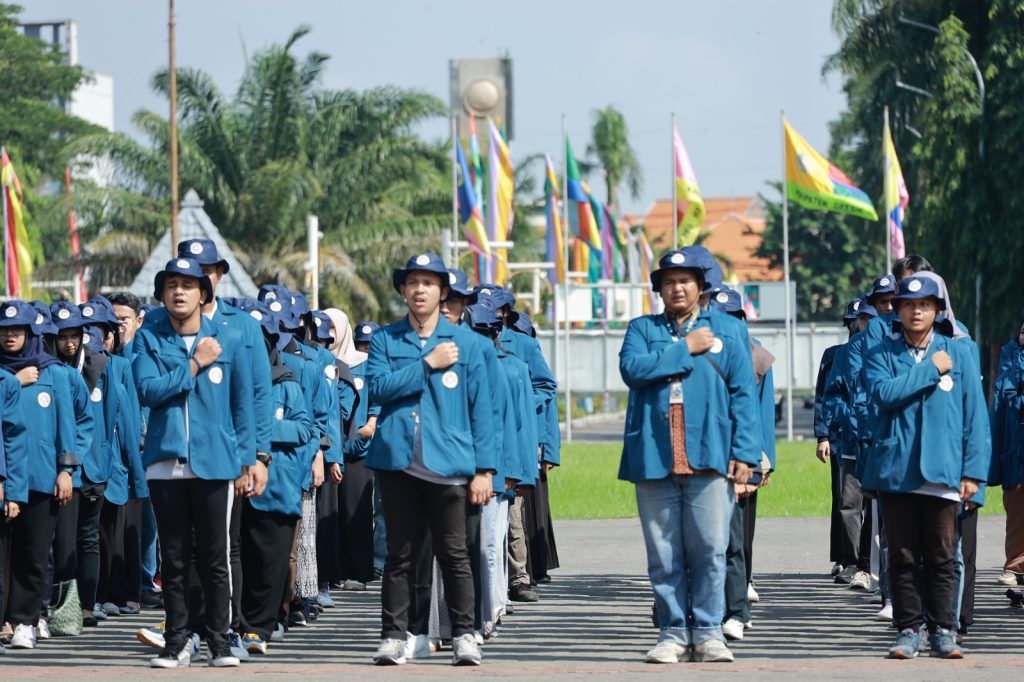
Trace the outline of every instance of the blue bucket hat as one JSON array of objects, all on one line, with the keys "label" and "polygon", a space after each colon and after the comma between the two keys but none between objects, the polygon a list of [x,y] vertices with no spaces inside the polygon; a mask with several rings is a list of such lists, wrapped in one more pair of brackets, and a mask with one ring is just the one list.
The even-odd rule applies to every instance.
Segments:
[{"label": "blue bucket hat", "polygon": [[29,303],[18,300],[13,300],[4,303],[0,308],[0,327],[22,326],[29,327],[33,334],[38,335],[37,328],[45,322],[45,315],[43,320],[38,323],[36,322],[42,312],[37,310]]},{"label": "blue bucket hat", "polygon": [[528,314],[524,312],[514,311],[510,316],[512,329],[516,331],[527,335],[536,339],[536,331]]},{"label": "blue bucket hat", "polygon": [[355,343],[364,342],[369,343],[371,340],[374,333],[381,328],[380,325],[372,321],[364,321],[357,324],[354,330],[354,334],[353,338]]},{"label": "blue bucket hat", "polygon": [[896,292],[897,283],[895,277],[891,274],[886,274],[875,279],[873,283],[871,291],[866,294],[866,302],[873,304],[875,297],[882,294],[892,293]]},{"label": "blue bucket hat", "polygon": [[154,298],[161,301],[166,277],[175,274],[191,277],[198,280],[201,289],[206,295],[206,302],[213,300],[213,290],[211,281],[202,271],[198,262],[191,258],[179,258],[168,261],[164,269],[156,274],[154,281]]},{"label": "blue bucket hat", "polygon": [[310,326],[315,330],[317,340],[331,343],[335,340],[331,332],[332,319],[324,312],[319,310],[315,310],[307,313]]},{"label": "blue bucket hat", "polygon": [[394,269],[392,273],[392,283],[395,290],[400,292],[400,288],[404,283],[409,273],[415,271],[423,271],[438,274],[444,287],[449,285],[448,271],[439,255],[429,252],[411,257],[404,268]]},{"label": "blue bucket hat", "polygon": [[467,310],[470,326],[477,331],[500,331],[502,326],[502,319],[497,313],[497,308],[491,306],[484,303],[477,303],[468,306]]},{"label": "blue bucket hat", "polygon": [[745,320],[746,315],[742,303],[742,298],[739,292],[724,286],[719,286],[716,293],[712,293],[710,301],[710,306],[717,310],[727,314],[740,313]]},{"label": "blue bucket hat", "polygon": [[482,283],[474,287],[470,303],[487,305],[497,310],[504,306],[508,306],[511,310],[517,302],[513,294],[506,288],[490,283]]},{"label": "blue bucket hat", "polygon": [[69,301],[59,301],[54,303],[50,307],[50,315],[52,320],[58,331],[66,329],[78,328],[83,327],[86,323],[78,307]]},{"label": "blue bucket hat", "polygon": [[843,319],[845,321],[849,321],[856,320],[859,314],[859,310],[861,303],[861,298],[857,297],[848,302]]},{"label": "blue bucket hat", "polygon": [[239,301],[238,309],[242,310],[259,322],[264,333],[269,336],[276,336],[281,333],[280,320],[279,314],[271,312],[265,302],[256,301],[251,299],[245,299]]},{"label": "blue bucket hat", "polygon": [[708,292],[715,286],[720,284],[720,277],[718,283],[710,281],[713,259],[706,248],[698,246],[690,246],[664,253],[659,260],[659,268],[650,273],[650,279],[654,290],[659,292],[663,275],[666,270],[686,269],[696,271],[703,283],[702,293]]},{"label": "blue bucket hat", "polygon": [[946,309],[946,302],[944,298],[937,282],[931,279],[924,277],[913,276],[902,280],[899,284],[898,290],[893,300],[896,301],[919,299],[931,297],[936,299],[938,303],[938,310],[942,311]]},{"label": "blue bucket hat", "polygon": [[287,301],[290,306],[291,298],[291,292],[285,287],[279,284],[273,283],[268,283],[260,286],[258,293],[258,301],[262,302],[276,300],[282,300]]},{"label": "blue bucket hat", "polygon": [[310,309],[307,301],[303,294],[299,292],[289,292],[291,297],[290,301],[291,303],[291,309],[295,315],[303,316],[309,313]]},{"label": "blue bucket hat", "polygon": [[469,285],[468,275],[462,269],[448,269],[448,284],[450,291],[449,296],[455,294],[464,297],[469,297],[473,295],[473,290]]},{"label": "blue bucket hat", "polygon": [[226,274],[229,270],[229,266],[228,262],[220,257],[216,245],[212,240],[206,239],[192,239],[179,242],[177,252],[179,258],[190,258],[195,260],[202,266],[219,265],[223,267]]},{"label": "blue bucket hat", "polygon": [[96,296],[80,305],[80,310],[83,318],[86,324],[101,325],[107,325],[111,327],[115,330],[119,329],[120,323],[112,306],[109,300],[101,296]]},{"label": "blue bucket hat", "polygon": [[278,315],[282,326],[287,329],[298,329],[302,324],[301,314],[297,314],[293,306],[293,293],[286,288],[278,284],[264,284],[259,288],[258,300],[266,305],[269,311]]},{"label": "blue bucket hat", "polygon": [[56,335],[58,331],[57,327],[53,324],[50,311],[46,304],[40,301],[32,301],[30,304],[36,312],[36,316],[33,321],[32,328],[33,333],[40,336],[45,335]]}]

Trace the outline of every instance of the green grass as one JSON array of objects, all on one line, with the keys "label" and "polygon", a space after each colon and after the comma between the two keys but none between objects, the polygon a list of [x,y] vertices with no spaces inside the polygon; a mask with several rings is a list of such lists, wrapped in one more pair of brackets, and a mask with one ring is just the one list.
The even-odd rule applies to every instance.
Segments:
[{"label": "green grass", "polygon": [[[562,445],[562,465],[550,474],[549,479],[552,514],[557,519],[605,519],[637,516],[634,485],[616,479],[622,447],[618,444],[575,443]],[[777,468],[769,483],[758,495],[758,517],[773,517],[828,516],[830,506],[829,467],[816,459],[814,442],[779,442],[777,446]],[[986,506],[981,511],[985,514],[1004,514],[1000,490],[986,491]]]}]

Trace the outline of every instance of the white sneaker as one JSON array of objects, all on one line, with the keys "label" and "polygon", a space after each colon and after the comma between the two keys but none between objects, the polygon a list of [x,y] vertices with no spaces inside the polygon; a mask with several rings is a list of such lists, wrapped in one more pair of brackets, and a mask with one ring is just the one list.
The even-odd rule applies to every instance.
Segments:
[{"label": "white sneaker", "polygon": [[891,603],[887,603],[876,614],[875,619],[878,621],[887,622],[891,622],[893,619],[893,609]]},{"label": "white sneaker", "polygon": [[851,580],[849,584],[849,589],[859,589],[868,590],[871,582],[871,575],[864,571],[858,571]]},{"label": "white sneaker", "polygon": [[723,641],[719,640],[710,640],[694,645],[694,662],[733,662],[734,658],[733,654]]},{"label": "white sneaker", "polygon": [[482,659],[482,654],[475,637],[474,633],[466,633],[452,639],[453,652],[452,665],[457,666],[480,666]]},{"label": "white sneaker", "polygon": [[27,624],[18,624],[15,629],[9,646],[13,649],[35,649],[38,639],[35,631],[35,627]]},{"label": "white sneaker", "polygon": [[282,623],[278,622],[275,629],[271,635],[270,642],[280,642],[284,641],[285,635],[284,625]]},{"label": "white sneaker", "polygon": [[996,582],[1001,585],[1008,586],[1017,586],[1017,575],[1014,573],[1008,571],[1004,571],[997,577]]},{"label": "white sneaker", "polygon": [[482,646],[484,643],[484,638],[482,634],[478,631],[474,633],[474,638],[478,646]]},{"label": "white sneaker", "polygon": [[377,665],[402,665],[406,663],[405,648],[405,642],[400,639],[391,638],[382,640],[377,651],[373,657],[373,662]]},{"label": "white sneaker", "polygon": [[681,660],[689,660],[688,648],[676,642],[669,640],[664,640],[657,643],[657,645],[646,654],[646,662],[650,663],[663,664],[677,663]]},{"label": "white sneaker", "polygon": [[404,649],[404,654],[407,659],[417,659],[428,658],[436,649],[433,645],[428,635],[414,635],[407,633]]},{"label": "white sneaker", "polygon": [[830,576],[833,577],[837,576],[843,569],[844,567],[837,562],[832,565],[830,572]]},{"label": "white sneaker", "polygon": [[744,624],[740,621],[736,619],[728,619],[722,626],[722,631],[727,640],[735,641],[744,639]]},{"label": "white sneaker", "polygon": [[754,603],[759,602],[759,594],[755,589],[752,583],[748,583],[747,597],[749,602]]},{"label": "white sneaker", "polygon": [[38,621],[37,631],[38,639],[44,640],[48,640],[51,636],[50,631],[48,625],[48,619],[40,617]]}]

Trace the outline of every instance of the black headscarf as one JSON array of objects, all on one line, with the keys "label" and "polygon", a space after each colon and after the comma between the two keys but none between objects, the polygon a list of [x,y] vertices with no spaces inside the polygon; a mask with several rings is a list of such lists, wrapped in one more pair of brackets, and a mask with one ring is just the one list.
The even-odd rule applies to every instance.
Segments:
[{"label": "black headscarf", "polygon": [[0,347],[0,367],[14,374],[27,367],[35,367],[40,371],[52,365],[60,364],[59,360],[45,350],[42,338],[34,334],[30,327],[26,326],[26,340],[21,350],[17,353],[9,354]]},{"label": "black headscarf", "polygon": [[265,341],[267,346],[271,367],[272,383],[275,385],[284,381],[297,381],[296,377],[281,359],[279,352],[270,339],[265,337]]}]

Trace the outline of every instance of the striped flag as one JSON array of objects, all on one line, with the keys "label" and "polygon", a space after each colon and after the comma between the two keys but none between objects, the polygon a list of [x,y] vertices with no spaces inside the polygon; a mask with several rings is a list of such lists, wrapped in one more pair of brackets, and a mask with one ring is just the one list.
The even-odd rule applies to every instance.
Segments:
[{"label": "striped flag", "polygon": [[883,129],[884,185],[885,204],[889,229],[891,256],[896,259],[903,258],[906,254],[903,222],[906,209],[909,203],[909,194],[892,139],[887,117]]},{"label": "striped flag", "polygon": [[546,252],[547,261],[555,263],[555,268],[549,269],[548,278],[552,285],[565,283],[566,264],[564,254],[564,236],[558,206],[559,190],[556,173],[550,156],[545,155],[546,174],[545,179]]},{"label": "striped flag", "polygon": [[4,229],[4,251],[5,293],[7,298],[31,298],[31,277],[33,268],[29,248],[28,234],[25,226],[21,199],[22,191],[16,172],[5,149],[0,149],[0,163],[2,167],[0,174],[0,184],[3,190],[2,202]]},{"label": "striped flag", "polygon": [[705,207],[695,173],[682,140],[677,130],[673,127],[673,150],[675,179],[674,177],[677,208],[676,223],[678,230],[678,243],[673,248],[692,245],[696,240],[705,217]]}]

